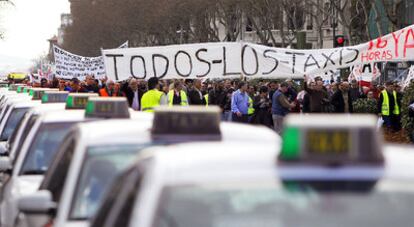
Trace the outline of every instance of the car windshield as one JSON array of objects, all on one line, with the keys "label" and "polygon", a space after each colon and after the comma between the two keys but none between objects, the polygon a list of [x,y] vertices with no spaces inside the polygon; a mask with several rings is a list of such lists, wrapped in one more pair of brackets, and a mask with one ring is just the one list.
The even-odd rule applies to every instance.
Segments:
[{"label": "car windshield", "polygon": [[0,114],[0,122],[2,122],[4,117],[5,117],[6,114],[10,107],[10,104],[6,104],[4,110],[3,108]]},{"label": "car windshield", "polygon": [[117,175],[127,168],[134,160],[134,158],[139,151],[151,145],[151,144],[138,144],[136,145],[130,145],[98,146],[88,148],[87,153],[83,162],[81,171],[72,201],[70,219],[75,220],[85,220],[91,218],[95,213],[101,202],[104,191],[105,192]]},{"label": "car windshield", "polygon": [[[26,138],[39,116],[36,114],[32,114],[22,130],[22,134],[18,142],[15,146],[16,146],[16,149],[13,149],[13,146],[10,146],[11,150],[11,151],[15,151],[15,153],[10,153],[11,157],[17,157],[19,154],[21,150],[23,144]],[[13,159],[13,165],[16,160],[17,159]]]},{"label": "car windshield", "polygon": [[[414,182],[396,182],[383,182],[375,186],[370,182],[314,182],[313,185],[291,182],[284,184],[262,184],[242,185],[232,184],[220,185],[174,186],[165,188],[162,194],[157,215],[153,227],[192,227],[196,226],[211,227],[239,227],[243,226],[268,227],[309,227],[330,227],[334,226],[341,227],[355,226],[360,227],[400,227],[412,226],[414,219],[412,212],[414,205]],[[335,190],[339,185],[341,190]],[[369,189],[372,185],[375,188]]]},{"label": "car windshield", "polygon": [[30,108],[14,108],[11,112],[8,118],[5,126],[2,132],[0,137],[0,141],[7,141],[15,129],[17,125],[22,119],[24,115],[29,109]]},{"label": "car windshield", "polygon": [[16,140],[18,132],[23,126],[24,128],[24,124],[23,123],[28,121],[23,120],[28,118],[26,117],[31,113],[26,112],[23,116],[21,120],[18,123],[15,129],[10,136],[10,137],[7,143],[9,144],[7,145],[10,149],[13,146]]},{"label": "car windshield", "polygon": [[73,122],[61,122],[57,123],[46,123],[41,125],[34,138],[31,144],[28,152],[25,158],[20,174],[24,175],[27,174],[44,174],[48,167],[52,158],[57,150],[59,145],[64,139],[68,133]]}]

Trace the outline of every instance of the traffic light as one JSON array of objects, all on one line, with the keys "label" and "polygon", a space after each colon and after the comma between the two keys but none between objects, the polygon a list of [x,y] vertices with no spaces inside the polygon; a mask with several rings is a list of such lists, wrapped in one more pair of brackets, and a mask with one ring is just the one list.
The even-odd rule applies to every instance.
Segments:
[{"label": "traffic light", "polygon": [[343,47],[345,43],[345,39],[343,35],[337,35],[338,36],[335,36],[334,45],[335,49],[337,47]]}]

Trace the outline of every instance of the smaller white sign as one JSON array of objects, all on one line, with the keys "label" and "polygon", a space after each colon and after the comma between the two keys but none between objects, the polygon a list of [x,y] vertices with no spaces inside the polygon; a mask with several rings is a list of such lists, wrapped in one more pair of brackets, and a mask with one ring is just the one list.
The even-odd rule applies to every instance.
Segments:
[{"label": "smaller white sign", "polygon": [[[82,80],[88,75],[94,75],[98,79],[105,77],[105,66],[104,61],[102,56],[96,57],[85,57],[74,54],[71,53],[56,46],[53,46],[54,55],[55,61],[55,76],[59,78],[70,79],[76,77]],[[127,41],[118,48],[128,48],[128,41]]]}]

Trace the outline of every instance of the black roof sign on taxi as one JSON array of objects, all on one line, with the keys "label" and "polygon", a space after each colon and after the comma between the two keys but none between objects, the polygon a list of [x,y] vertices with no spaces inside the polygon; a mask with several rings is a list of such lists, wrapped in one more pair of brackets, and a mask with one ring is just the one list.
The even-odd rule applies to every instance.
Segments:
[{"label": "black roof sign on taxi", "polygon": [[381,147],[382,141],[376,127],[377,120],[375,116],[367,115],[343,115],[339,114],[335,115],[298,115],[292,114],[285,119],[282,137],[282,149],[279,156],[280,161],[334,165],[359,164],[382,164],[384,160]]},{"label": "black roof sign on taxi", "polygon": [[98,94],[94,93],[71,93],[73,94],[69,94],[69,95],[66,102],[66,109],[85,109],[89,98],[92,97],[98,97]]},{"label": "black roof sign on taxi", "polygon": [[44,91],[43,95],[42,96],[42,103],[62,103],[66,102],[66,100],[69,94],[69,92],[65,91]]},{"label": "black roof sign on taxi", "polygon": [[10,84],[9,89],[11,91],[17,91],[18,87],[21,86],[25,86],[25,84]]},{"label": "black roof sign on taxi", "polygon": [[102,97],[89,97],[86,107],[85,112],[85,117],[90,118],[130,118],[129,108],[128,103],[126,98],[122,97],[110,97],[106,98]]},{"label": "black roof sign on taxi", "polygon": [[152,131],[152,138],[155,140],[160,139],[170,141],[195,140],[221,140],[220,121],[220,109],[217,107],[179,107],[159,107],[155,108]]},{"label": "black roof sign on taxi", "polygon": [[42,94],[43,96],[44,91],[50,90],[52,89],[44,88],[30,88],[29,95],[32,96],[32,100],[41,100],[42,98]]}]

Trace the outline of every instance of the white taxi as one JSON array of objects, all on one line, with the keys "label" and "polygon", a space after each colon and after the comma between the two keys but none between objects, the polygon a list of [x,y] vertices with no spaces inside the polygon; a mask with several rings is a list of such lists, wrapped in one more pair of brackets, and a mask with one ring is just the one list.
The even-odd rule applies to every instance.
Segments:
[{"label": "white taxi", "polygon": [[[42,103],[57,103],[66,102],[66,110],[56,111],[49,111],[37,116],[31,129],[22,143],[21,149],[17,151],[18,155],[11,153],[14,158],[14,164],[9,156],[0,158],[0,171],[10,173],[10,178],[3,187],[3,199],[1,202],[1,216],[2,226],[13,226],[17,223],[18,217],[17,200],[23,195],[32,193],[37,190],[50,163],[60,144],[66,137],[69,132],[71,127],[80,122],[87,121],[101,120],[111,117],[104,114],[104,110],[109,107],[108,103],[116,103],[110,109],[114,114],[113,118],[129,118],[129,110],[126,98],[111,98],[111,99],[92,97],[97,94],[74,94],[68,95],[68,92],[49,91],[45,91],[42,97]],[[126,111],[127,115],[121,113],[120,109]]]},{"label": "white taxi", "polygon": [[382,147],[380,138],[376,131],[376,118],[372,116],[302,116],[291,115],[287,117],[281,147],[271,147],[261,144],[211,143],[193,143],[146,149],[135,164],[122,173],[114,182],[92,223],[91,227],[178,227],[203,226],[207,227],[224,226],[318,226],[322,227],[369,226],[381,227],[396,226],[411,226],[414,220],[412,213],[414,206],[414,174],[412,170],[414,159],[413,147]]},{"label": "white taxi", "polygon": [[40,105],[40,102],[32,101],[18,101],[18,102],[11,104],[7,111],[7,112],[4,113],[4,116],[0,122],[0,154],[5,154],[7,150],[6,149],[6,144],[12,134],[23,117],[30,109]]},{"label": "white taxi", "polygon": [[[101,201],[102,196],[113,179],[130,164],[141,150],[147,147],[182,142],[197,141],[221,141],[217,143],[226,143],[226,141],[235,141],[239,144],[243,144],[250,140],[274,150],[279,144],[279,137],[270,129],[239,124],[225,123],[220,123],[220,111],[217,107],[208,109],[204,108],[159,108],[155,113],[153,122],[146,120],[114,120],[79,124],[69,135],[61,147],[45,176],[38,193],[23,197],[19,203],[19,209],[27,215],[29,222],[28,226],[42,226],[47,223],[59,226],[88,226],[90,218],[94,215]],[[34,207],[30,205],[35,201],[49,206]],[[56,217],[52,216],[48,221],[47,215],[57,212]],[[193,150],[197,153],[198,149]]]}]

